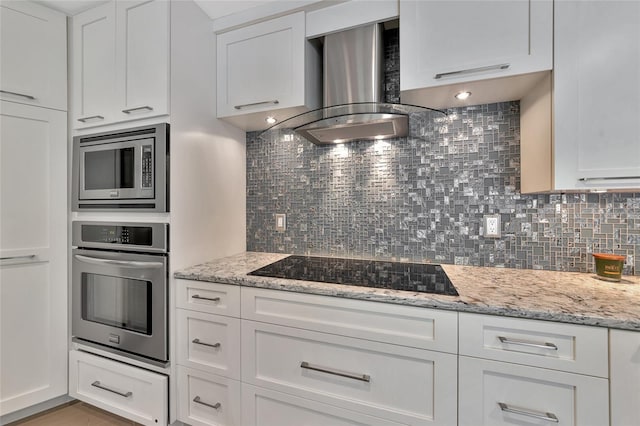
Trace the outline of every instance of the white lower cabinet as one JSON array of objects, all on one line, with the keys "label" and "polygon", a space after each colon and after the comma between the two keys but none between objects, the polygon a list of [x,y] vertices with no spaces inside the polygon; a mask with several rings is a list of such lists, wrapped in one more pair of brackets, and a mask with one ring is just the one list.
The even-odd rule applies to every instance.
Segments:
[{"label": "white lower cabinet", "polygon": [[611,426],[628,426],[640,423],[640,331],[610,330],[610,356],[611,360],[610,377]]},{"label": "white lower cabinet", "polygon": [[211,425],[228,426],[241,426],[240,391],[241,387],[239,381],[200,371],[182,366],[178,366],[178,420],[194,426],[207,426]]},{"label": "white lower cabinet", "polygon": [[450,425],[456,423],[456,393],[457,359],[456,355],[370,341],[276,325],[242,320],[242,382],[291,394],[400,423],[416,425]]},{"label": "white lower cabinet", "polygon": [[502,425],[539,425],[550,424],[578,426],[600,426],[609,425],[608,383],[606,379],[507,363],[460,356],[459,367],[459,426]]},{"label": "white lower cabinet", "polygon": [[242,426],[297,426],[301,425],[310,426],[393,426],[406,425],[406,423],[399,423],[348,410],[287,394],[250,385],[242,383]]},{"label": "white lower cabinet", "polygon": [[69,395],[90,404],[145,425],[168,425],[168,380],[167,376],[84,352],[73,350],[69,354]]}]

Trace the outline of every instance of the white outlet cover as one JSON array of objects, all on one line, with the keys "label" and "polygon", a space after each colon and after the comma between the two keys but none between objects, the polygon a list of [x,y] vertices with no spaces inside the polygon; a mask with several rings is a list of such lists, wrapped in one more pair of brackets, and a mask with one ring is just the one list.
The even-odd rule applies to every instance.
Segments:
[{"label": "white outlet cover", "polygon": [[484,237],[493,238],[499,238],[501,235],[501,216],[498,214],[494,215],[483,215],[484,229]]}]

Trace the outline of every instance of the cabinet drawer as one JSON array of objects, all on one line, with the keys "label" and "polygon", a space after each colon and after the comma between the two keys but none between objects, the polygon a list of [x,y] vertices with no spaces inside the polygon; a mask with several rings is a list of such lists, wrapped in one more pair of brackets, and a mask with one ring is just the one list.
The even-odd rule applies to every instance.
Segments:
[{"label": "cabinet drawer", "polygon": [[177,291],[176,295],[177,299],[176,306],[180,308],[209,313],[236,317],[240,317],[240,287],[233,285],[177,279]]},{"label": "cabinet drawer", "polygon": [[400,426],[401,423],[392,422],[382,419],[320,403],[310,400],[254,386],[242,384],[242,405],[243,409],[242,426],[297,426],[301,425],[310,426],[362,426],[366,425],[373,426]]},{"label": "cabinet drawer", "polygon": [[242,288],[242,317],[248,319],[365,339],[413,347],[453,353],[457,353],[457,312],[439,310],[367,301],[254,288]]},{"label": "cabinet drawer", "polygon": [[509,318],[461,313],[459,317],[460,354],[482,358],[504,361],[603,377],[608,377],[608,333],[606,328],[592,327],[533,320]]},{"label": "cabinet drawer", "polygon": [[166,425],[168,421],[168,380],[166,376],[83,352],[71,350],[69,354],[69,395],[73,397],[144,425]]},{"label": "cabinet drawer", "polygon": [[242,320],[242,377],[244,382],[273,389],[398,422],[419,425],[447,425],[456,423],[456,401],[451,396],[456,394],[456,377],[457,359],[455,355],[434,352],[274,325]]},{"label": "cabinet drawer", "polygon": [[206,426],[210,425],[225,426],[242,426],[240,417],[241,413],[240,406],[240,382],[215,375],[202,372],[178,365],[177,369],[178,379],[178,420],[193,426]]},{"label": "cabinet drawer", "polygon": [[562,426],[600,426],[609,424],[608,389],[608,381],[605,379],[506,363],[465,357],[460,357],[459,412],[459,426],[531,425],[556,424]]},{"label": "cabinet drawer", "polygon": [[240,379],[240,319],[177,309],[177,355],[179,364],[206,371],[235,379]]}]

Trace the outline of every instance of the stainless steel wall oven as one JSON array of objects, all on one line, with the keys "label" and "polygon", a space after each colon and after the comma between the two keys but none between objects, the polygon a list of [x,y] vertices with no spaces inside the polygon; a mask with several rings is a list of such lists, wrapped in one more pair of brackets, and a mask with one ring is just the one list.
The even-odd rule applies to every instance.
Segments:
[{"label": "stainless steel wall oven", "polygon": [[75,221],[72,230],[72,240],[75,247],[72,251],[72,332],[74,340],[98,344],[108,350],[115,350],[124,355],[142,357],[161,362],[168,361],[168,225],[163,223],[124,223]]},{"label": "stainless steel wall oven", "polygon": [[169,211],[169,124],[159,124],[134,128],[123,131],[104,132],[90,135],[77,136],[73,138],[72,207],[73,211],[90,211],[119,210],[164,212]]}]

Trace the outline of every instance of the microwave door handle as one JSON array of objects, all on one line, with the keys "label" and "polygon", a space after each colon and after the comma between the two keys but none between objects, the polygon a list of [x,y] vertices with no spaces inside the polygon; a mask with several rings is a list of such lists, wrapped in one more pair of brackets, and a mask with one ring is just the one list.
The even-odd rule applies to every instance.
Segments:
[{"label": "microwave door handle", "polygon": [[81,255],[75,255],[75,258],[83,262],[97,264],[104,264],[121,266],[125,267],[140,268],[160,268],[165,266],[162,262],[150,262],[130,261],[126,261],[107,259],[97,258]]}]

